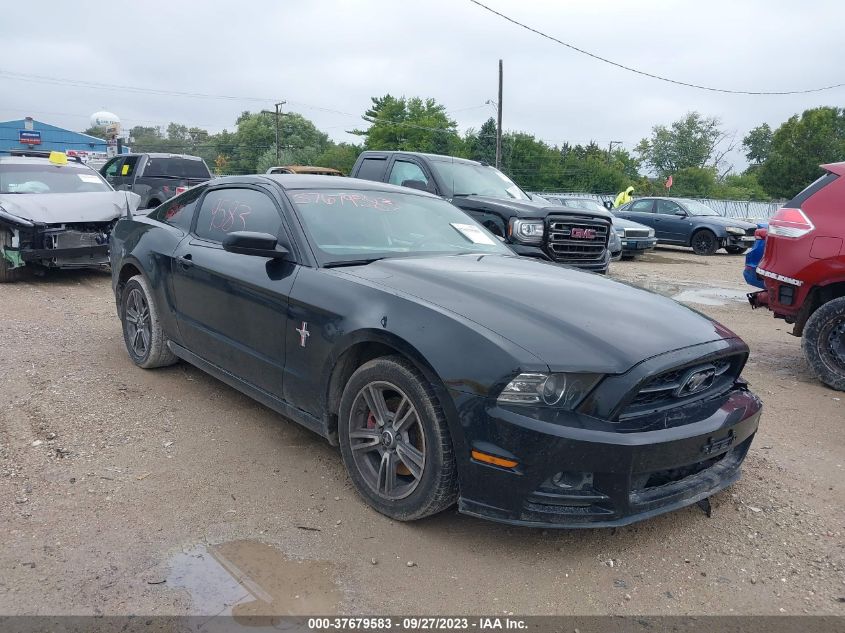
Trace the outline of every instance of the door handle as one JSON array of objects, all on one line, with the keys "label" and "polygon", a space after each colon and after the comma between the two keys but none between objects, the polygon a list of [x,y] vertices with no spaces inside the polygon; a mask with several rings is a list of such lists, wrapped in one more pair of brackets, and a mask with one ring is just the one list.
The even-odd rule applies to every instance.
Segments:
[{"label": "door handle", "polygon": [[177,258],[177,263],[181,269],[187,270],[192,267],[193,263],[191,254],[187,254]]}]

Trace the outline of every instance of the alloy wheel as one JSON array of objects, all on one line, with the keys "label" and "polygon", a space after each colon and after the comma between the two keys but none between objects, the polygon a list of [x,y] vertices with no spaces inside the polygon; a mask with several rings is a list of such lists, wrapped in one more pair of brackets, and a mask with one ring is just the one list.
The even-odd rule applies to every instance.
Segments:
[{"label": "alloy wheel", "polygon": [[405,498],[419,486],[425,467],[426,441],[424,430],[416,408],[408,396],[398,386],[382,381],[375,381],[367,384],[356,396],[351,409],[348,429],[350,446],[354,462],[368,486],[383,499],[393,500]]},{"label": "alloy wheel", "polygon": [[124,318],[126,323],[127,339],[133,351],[139,359],[144,357],[149,349],[151,339],[151,323],[149,307],[143,292],[137,288],[132,288],[126,301]]}]

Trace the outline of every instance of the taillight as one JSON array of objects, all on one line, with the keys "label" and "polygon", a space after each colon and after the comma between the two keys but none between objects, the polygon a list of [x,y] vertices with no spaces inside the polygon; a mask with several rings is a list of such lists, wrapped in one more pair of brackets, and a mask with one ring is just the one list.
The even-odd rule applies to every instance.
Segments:
[{"label": "taillight", "polygon": [[765,228],[758,228],[757,230],[756,228],[754,235],[756,239],[765,240],[767,236],[768,230]]},{"label": "taillight", "polygon": [[813,231],[815,227],[810,220],[801,209],[793,208],[782,208],[769,220],[768,235],[790,238],[799,238],[804,236]]}]

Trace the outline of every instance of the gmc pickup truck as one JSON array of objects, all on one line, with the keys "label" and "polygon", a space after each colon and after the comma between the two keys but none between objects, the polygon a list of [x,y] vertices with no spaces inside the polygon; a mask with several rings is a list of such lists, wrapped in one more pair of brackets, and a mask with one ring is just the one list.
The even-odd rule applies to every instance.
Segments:
[{"label": "gmc pickup truck", "polygon": [[532,200],[524,191],[502,172],[485,163],[442,155],[392,151],[365,151],[358,158],[350,173],[351,177],[394,184],[426,191],[440,196],[466,212],[509,245],[518,254],[556,262],[600,273],[606,273],[610,259],[608,244],[612,218],[608,212],[563,207]]}]

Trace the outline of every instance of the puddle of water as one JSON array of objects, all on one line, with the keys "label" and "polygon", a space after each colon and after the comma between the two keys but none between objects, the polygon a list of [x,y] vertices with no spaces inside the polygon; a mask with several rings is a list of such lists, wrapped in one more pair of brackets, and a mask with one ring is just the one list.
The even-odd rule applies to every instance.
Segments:
[{"label": "puddle of water", "polygon": [[719,306],[734,302],[747,302],[746,291],[726,288],[695,286],[690,284],[665,282],[651,279],[638,279],[633,283],[640,287],[673,299],[677,301],[712,306]]},{"label": "puddle of water", "polygon": [[333,568],[329,563],[322,561],[292,560],[270,545],[253,541],[242,540],[213,545],[198,545],[171,558],[167,586],[186,589],[190,594],[195,614],[212,616],[223,615],[233,616],[235,621],[246,626],[271,627],[279,623],[278,616],[339,613],[342,595],[333,578]]},{"label": "puddle of water", "polygon": [[716,306],[725,305],[730,302],[747,302],[746,291],[720,288],[700,288],[695,289],[684,290],[672,296],[674,300],[682,302],[694,303],[703,305]]}]

